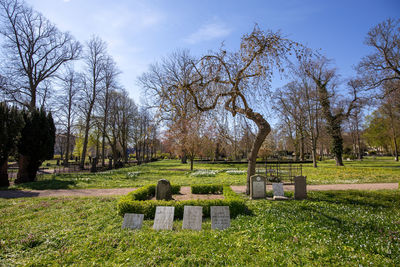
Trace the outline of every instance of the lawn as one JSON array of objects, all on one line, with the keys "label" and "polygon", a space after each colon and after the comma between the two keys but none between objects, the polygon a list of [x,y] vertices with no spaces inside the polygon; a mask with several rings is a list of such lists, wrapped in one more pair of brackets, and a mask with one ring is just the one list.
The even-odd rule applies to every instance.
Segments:
[{"label": "lawn", "polygon": [[222,231],[212,231],[209,218],[203,222],[203,230],[199,232],[181,229],[182,220],[174,221],[174,230],[157,232],[151,229],[153,221],[145,221],[142,230],[121,230],[122,218],[117,215],[116,206],[117,199],[112,197],[74,198],[48,198],[0,199],[0,266],[28,265],[98,265],[189,265],[251,265],[265,266],[276,265],[300,265],[393,266],[400,265],[400,196],[398,191],[335,191],[327,192],[309,192],[309,199],[304,201],[294,201],[276,202],[265,200],[247,201],[254,215],[242,215],[233,220],[229,229]]},{"label": "lawn", "polygon": [[[195,176],[190,170],[190,164],[182,164],[176,160],[164,160],[143,165],[97,173],[44,175],[39,177],[37,182],[10,187],[10,189],[52,189],[85,188],[103,188],[136,187],[150,184],[154,184],[160,179],[168,179],[172,184],[186,185],[210,183],[220,183],[230,185],[244,185],[246,180],[246,164],[213,164],[195,163],[195,170],[209,170],[217,172],[213,175]],[[378,158],[376,159],[368,158],[361,161],[346,161],[344,167],[339,167],[335,166],[334,161],[330,160],[319,162],[319,168],[313,168],[310,163],[303,166],[303,175],[306,175],[308,184],[362,183],[387,182],[400,182],[400,163],[395,161],[391,158]],[[239,173],[234,172],[239,169]]]}]

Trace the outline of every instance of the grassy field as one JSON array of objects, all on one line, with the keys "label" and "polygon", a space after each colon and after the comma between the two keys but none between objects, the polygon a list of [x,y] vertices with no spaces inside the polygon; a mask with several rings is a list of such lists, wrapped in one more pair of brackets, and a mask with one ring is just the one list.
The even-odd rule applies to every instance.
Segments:
[{"label": "grassy field", "polygon": [[121,230],[122,218],[117,215],[116,206],[117,198],[50,198],[0,199],[0,266],[24,265],[28,266],[49,265],[129,265],[218,265],[268,266],[273,265],[311,265],[316,266],[335,265],[358,266],[395,266],[400,264],[400,196],[398,191],[387,191],[365,192],[345,191],[331,192],[309,192],[309,200],[277,202],[262,200],[247,202],[253,212],[253,216],[240,216],[233,220],[229,229],[222,231],[212,231],[209,219],[204,221],[203,230],[199,232],[182,230],[182,220],[174,221],[174,231],[155,231],[151,229],[153,221],[145,221],[142,230]]},{"label": "grassy field", "polygon": [[[45,175],[40,177],[38,182],[9,187],[12,189],[51,189],[84,188],[103,188],[136,187],[155,183],[160,179],[168,179],[172,184],[187,185],[209,183],[220,183],[230,185],[244,185],[246,180],[246,164],[195,164],[195,170],[212,170],[217,172],[214,176],[195,176],[191,173],[189,164],[182,164],[176,160],[165,160],[142,165],[98,173]],[[336,167],[333,160],[319,162],[319,167],[315,169],[309,164],[303,165],[303,175],[306,175],[308,184],[362,183],[385,182],[400,182],[400,163],[394,161],[390,158],[378,158],[376,159],[368,158],[361,161],[346,161],[344,167]],[[229,174],[233,170],[239,170],[243,173],[235,174]]]}]

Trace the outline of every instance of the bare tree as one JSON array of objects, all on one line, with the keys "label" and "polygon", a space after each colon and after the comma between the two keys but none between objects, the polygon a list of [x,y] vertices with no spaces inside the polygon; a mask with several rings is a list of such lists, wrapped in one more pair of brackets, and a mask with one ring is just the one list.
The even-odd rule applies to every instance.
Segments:
[{"label": "bare tree", "polygon": [[81,45],[68,33],[61,32],[48,20],[41,14],[26,5],[25,2],[18,0],[0,0],[0,13],[2,25],[0,29],[0,34],[5,37],[3,50],[5,54],[4,59],[6,67],[5,66],[3,75],[7,78],[7,86],[5,86],[6,95],[13,101],[27,107],[32,110],[36,108],[39,95],[41,94],[43,104],[48,95],[49,85],[42,83],[54,77],[58,69],[67,62],[78,58],[81,51]]},{"label": "bare tree", "polygon": [[[389,18],[371,29],[368,33],[364,43],[373,48],[374,52],[362,59],[358,66],[358,70],[359,72],[369,84],[372,88],[381,86],[386,81],[400,81],[400,19],[395,20]],[[396,91],[396,88],[392,89]]]},{"label": "bare tree", "polygon": [[[151,66],[149,72],[145,73],[139,78],[139,82],[143,88],[146,96],[147,102],[149,107],[157,109],[157,116],[162,120],[179,129],[180,133],[179,135],[182,140],[177,145],[181,144],[180,149],[181,149],[182,163],[186,163],[186,151],[184,145],[188,136],[188,129],[187,121],[191,119],[198,111],[195,107],[190,93],[183,88],[186,84],[191,83],[194,76],[193,58],[189,54],[188,50],[183,50],[172,54],[169,58],[163,59],[160,64],[155,64]],[[180,122],[178,125],[176,122]]]},{"label": "bare tree", "polygon": [[105,166],[105,147],[108,124],[108,115],[110,107],[110,91],[117,89],[117,78],[120,73],[117,67],[115,62],[112,57],[108,56],[105,61],[104,66],[104,81],[103,79],[104,89],[100,97],[100,101],[101,103],[100,107],[102,120],[102,127],[101,125],[102,133],[102,146],[101,150],[102,158],[102,166]]},{"label": "bare tree", "polygon": [[86,67],[83,78],[83,93],[81,97],[80,106],[84,120],[84,138],[80,166],[83,170],[86,157],[89,133],[91,126],[92,113],[94,110],[95,105],[99,94],[102,89],[101,84],[104,78],[104,69],[105,61],[107,57],[106,52],[106,46],[105,42],[98,37],[92,37],[90,41],[88,42],[84,57]]},{"label": "bare tree", "polygon": [[58,119],[57,122],[58,126],[61,126],[66,137],[65,144],[65,151],[64,166],[68,166],[68,160],[73,151],[70,151],[71,136],[75,121],[77,117],[77,101],[82,89],[81,81],[81,77],[79,73],[75,72],[73,68],[70,66],[66,68],[64,75],[60,76],[60,89],[59,94],[57,98],[57,110],[56,114]]},{"label": "bare tree", "polygon": [[248,155],[247,188],[246,190],[249,194],[250,182],[250,176],[255,174],[256,161],[258,152],[266,137],[271,130],[270,125],[261,113],[257,112],[250,106],[257,95],[264,95],[269,87],[269,81],[275,68],[283,70],[286,57],[290,52],[297,52],[295,48],[298,44],[282,37],[279,33],[269,32],[264,32],[256,27],[250,34],[243,36],[239,52],[228,53],[223,49],[216,53],[204,56],[196,65],[196,78],[198,79],[185,84],[184,89],[192,95],[197,108],[201,111],[206,111],[214,109],[220,103],[234,116],[240,114],[250,120],[257,126],[258,130],[250,152]]},{"label": "bare tree", "polygon": [[318,92],[318,99],[320,103],[323,116],[326,121],[327,132],[331,138],[331,151],[333,152],[337,166],[343,166],[342,154],[343,152],[343,140],[341,127],[343,120],[349,116],[351,111],[355,106],[356,102],[358,101],[357,88],[353,88],[353,98],[348,105],[346,111],[341,106],[337,109],[334,108],[334,103],[331,102],[334,100],[334,91],[336,75],[336,70],[332,68],[329,68],[329,60],[322,56],[316,56],[316,59],[306,59],[301,62],[303,70],[314,82]]}]

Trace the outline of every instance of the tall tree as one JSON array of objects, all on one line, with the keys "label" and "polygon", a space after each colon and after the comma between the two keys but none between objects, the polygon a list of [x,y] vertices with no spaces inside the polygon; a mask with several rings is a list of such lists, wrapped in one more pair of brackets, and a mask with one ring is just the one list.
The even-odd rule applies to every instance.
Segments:
[{"label": "tall tree", "polygon": [[47,19],[40,13],[35,11],[24,2],[19,0],[0,0],[0,15],[1,21],[0,34],[5,37],[4,48],[5,57],[6,61],[3,76],[7,77],[7,85],[3,88],[6,92],[6,96],[11,100],[33,110],[37,107],[38,98],[41,93],[43,103],[48,93],[49,85],[42,83],[54,77],[58,69],[65,63],[78,58],[81,51],[81,46],[70,34],[61,32]]},{"label": "tall tree", "polygon": [[335,109],[332,100],[334,100],[334,91],[336,74],[336,70],[332,68],[329,68],[329,60],[322,56],[316,56],[314,59],[310,58],[303,60],[301,64],[304,71],[314,82],[318,92],[318,97],[321,107],[322,113],[326,122],[327,132],[331,138],[331,151],[334,155],[337,166],[344,166],[342,158],[343,151],[342,122],[349,116],[351,111],[355,106],[355,105],[358,100],[358,96],[356,90],[353,94],[353,98],[347,106],[347,111],[342,108]]},{"label": "tall tree", "polygon": [[0,187],[4,187],[9,186],[8,173],[8,158],[10,154],[15,152],[17,143],[20,137],[20,132],[24,125],[24,123],[21,112],[15,107],[9,107],[6,103],[2,102],[0,104]]},{"label": "tall tree", "polygon": [[182,144],[185,144],[188,137],[188,125],[185,123],[198,113],[198,112],[188,91],[184,90],[184,86],[192,82],[195,70],[192,63],[193,59],[186,50],[173,53],[169,58],[163,59],[161,63],[152,65],[149,71],[140,77],[139,81],[145,92],[148,106],[157,110],[158,116],[161,120],[177,128],[180,132],[179,137],[183,139],[176,145],[180,146],[182,163],[186,163],[186,147]]},{"label": "tall tree", "polygon": [[117,76],[121,73],[117,68],[116,64],[112,57],[108,56],[104,63],[104,77],[103,82],[104,86],[104,90],[102,90],[102,94],[100,96],[100,100],[101,104],[100,107],[102,115],[102,120],[103,118],[101,129],[102,127],[102,146],[101,150],[102,158],[102,166],[105,167],[105,147],[108,124],[108,115],[110,107],[110,92],[117,89]]},{"label": "tall tree", "polygon": [[298,44],[290,40],[283,38],[279,33],[269,32],[265,32],[256,27],[251,33],[243,36],[239,51],[232,53],[228,53],[223,49],[216,53],[214,53],[204,56],[196,65],[196,79],[185,84],[184,89],[192,95],[197,108],[201,111],[206,111],[214,109],[221,103],[234,117],[238,114],[244,116],[251,121],[257,126],[258,130],[254,141],[251,150],[248,155],[248,166],[246,188],[246,192],[249,193],[250,185],[250,176],[255,174],[256,161],[258,152],[266,137],[271,130],[271,126],[261,113],[255,111],[252,105],[256,103],[257,96],[264,96],[270,86],[269,82],[275,68],[283,70],[287,55],[291,52],[299,52],[295,48]]},{"label": "tall tree", "polygon": [[101,84],[104,78],[104,72],[105,60],[107,59],[106,50],[106,46],[105,42],[98,37],[92,37],[90,41],[87,44],[87,45],[84,57],[85,63],[85,70],[83,78],[83,91],[81,103],[80,107],[84,118],[84,138],[81,159],[80,166],[83,170],[86,157],[89,134],[90,128],[91,128],[92,116],[99,94],[102,89]]},{"label": "tall tree", "polygon": [[[368,46],[372,47],[374,52],[364,57],[358,65],[358,70],[371,87],[379,87],[386,81],[400,81],[400,19],[395,20],[389,18],[371,29],[368,33],[365,42]],[[392,90],[400,90],[397,88],[392,88]]]},{"label": "tall tree", "polygon": [[59,77],[61,81],[59,94],[57,98],[57,111],[58,123],[61,127],[63,131],[62,134],[65,134],[66,138],[65,143],[65,151],[64,166],[68,166],[68,160],[73,151],[70,151],[70,147],[72,131],[77,117],[77,104],[79,95],[82,89],[81,78],[80,74],[74,71],[72,67],[67,67],[65,71],[62,76]]}]

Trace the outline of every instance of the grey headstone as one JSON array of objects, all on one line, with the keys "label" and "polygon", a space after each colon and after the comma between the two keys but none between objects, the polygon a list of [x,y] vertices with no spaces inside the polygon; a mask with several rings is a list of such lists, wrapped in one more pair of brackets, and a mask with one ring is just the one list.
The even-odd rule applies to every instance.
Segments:
[{"label": "grey headstone", "polygon": [[284,196],[284,194],[283,183],[272,183],[273,193],[274,196],[278,196],[280,197]]},{"label": "grey headstone", "polygon": [[143,223],[144,215],[145,214],[137,214],[129,213],[125,213],[123,222],[122,227],[122,229],[128,228],[131,229],[141,229]]},{"label": "grey headstone", "polygon": [[211,216],[211,225],[212,229],[224,230],[225,229],[230,227],[230,215],[229,206],[211,206],[210,210]]},{"label": "grey headstone", "polygon": [[182,229],[201,230],[202,226],[202,209],[204,209],[200,206],[184,206],[184,211]]},{"label": "grey headstone", "polygon": [[157,206],[154,220],[153,229],[156,230],[172,230],[173,225],[174,211],[174,207],[164,206]]},{"label": "grey headstone", "polygon": [[162,179],[158,181],[155,194],[156,194],[156,200],[171,200],[172,198],[172,189],[169,181],[164,179]]},{"label": "grey headstone", "polygon": [[307,193],[306,178],[305,176],[298,176],[294,177],[295,190],[294,191],[294,198],[299,200],[308,198],[307,197]]},{"label": "grey headstone", "polygon": [[252,199],[256,199],[265,198],[266,196],[266,177],[259,175],[254,175],[250,177],[250,196]]}]

